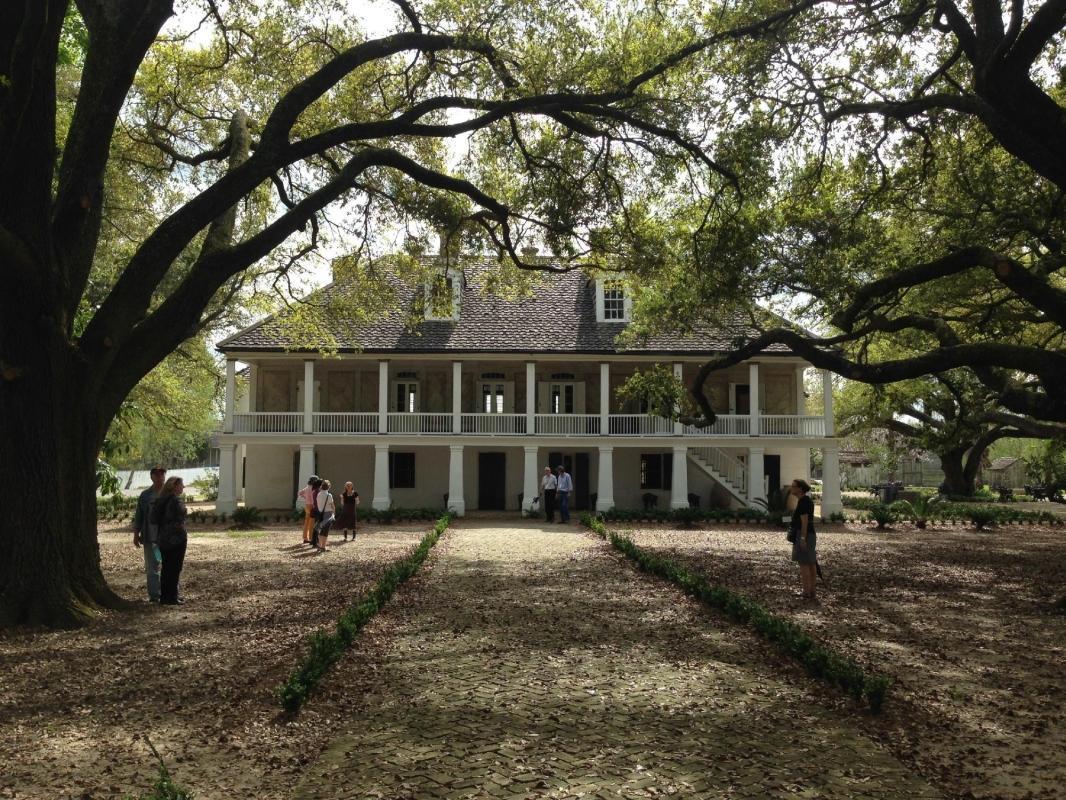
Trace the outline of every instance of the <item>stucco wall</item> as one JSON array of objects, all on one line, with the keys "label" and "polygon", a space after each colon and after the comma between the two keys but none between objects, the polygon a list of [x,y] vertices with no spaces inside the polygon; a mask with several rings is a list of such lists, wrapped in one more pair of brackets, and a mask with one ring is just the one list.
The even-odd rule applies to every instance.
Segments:
[{"label": "stucco wall", "polygon": [[295,496],[292,490],[294,447],[282,445],[247,445],[245,481],[245,501],[247,505],[263,508],[295,508]]}]

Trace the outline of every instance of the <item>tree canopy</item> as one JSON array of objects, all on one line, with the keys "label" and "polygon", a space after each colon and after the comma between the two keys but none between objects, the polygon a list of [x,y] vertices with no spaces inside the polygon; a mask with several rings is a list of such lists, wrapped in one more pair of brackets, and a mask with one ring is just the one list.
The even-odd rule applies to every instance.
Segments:
[{"label": "tree canopy", "polygon": [[726,223],[699,228],[702,210],[694,205],[685,243],[697,258],[675,260],[649,284],[638,307],[649,326],[662,319],[707,320],[788,298],[805,329],[753,314],[765,332],[704,369],[693,391],[707,416],[714,414],[701,389],[708,372],[749,359],[774,343],[785,343],[815,364],[853,380],[879,385],[967,368],[994,394],[1000,421],[1043,435],[1062,436],[1066,419],[1066,285],[1063,280],[1063,192],[1066,188],[1066,110],[1063,106],[1066,71],[1060,39],[1065,3],[919,2],[813,3],[759,40],[738,42],[732,61],[716,61],[710,69],[733,76],[734,101],[767,122],[762,143],[775,152],[772,187]]}]

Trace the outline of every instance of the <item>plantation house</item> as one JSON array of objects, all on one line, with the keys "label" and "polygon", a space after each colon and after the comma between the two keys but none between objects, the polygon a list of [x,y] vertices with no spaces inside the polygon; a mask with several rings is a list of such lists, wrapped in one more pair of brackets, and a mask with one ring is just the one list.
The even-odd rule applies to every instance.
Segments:
[{"label": "plantation house", "polygon": [[[225,418],[221,435],[219,510],[232,511],[239,501],[265,508],[292,507],[296,492],[312,472],[332,480],[337,490],[349,479],[371,507],[447,507],[461,516],[468,510],[517,511],[531,506],[544,466],[564,464],[575,479],[574,509],[717,507],[756,505],[796,477],[808,477],[810,448],[822,448],[826,467],[823,515],[841,509],[829,378],[824,379],[824,414],[805,416],[804,373],[809,365],[783,347],[711,377],[708,393],[721,414],[713,426],[698,429],[652,415],[615,392],[629,375],[665,363],[687,383],[705,359],[729,349],[743,329],[660,335],[623,350],[615,341],[629,320],[630,300],[619,286],[574,272],[548,274],[531,297],[512,301],[482,291],[492,262],[466,256],[426,287],[397,287],[399,305],[407,311],[369,321],[321,314],[333,340],[329,354],[294,349],[284,314],[264,320],[219,343],[227,360]],[[247,364],[248,390],[236,401],[237,362]],[[323,294],[358,292],[358,286],[334,282]],[[436,269],[440,259],[424,256],[424,267]],[[439,289],[444,295],[428,305],[423,298]],[[409,309],[421,314],[413,326]]]}]

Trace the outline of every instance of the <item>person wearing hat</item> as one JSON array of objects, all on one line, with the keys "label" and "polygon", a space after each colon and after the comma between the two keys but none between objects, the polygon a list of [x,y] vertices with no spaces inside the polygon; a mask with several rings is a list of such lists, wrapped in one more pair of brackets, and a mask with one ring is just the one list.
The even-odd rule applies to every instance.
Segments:
[{"label": "person wearing hat", "polygon": [[151,523],[149,512],[152,504],[159,496],[165,481],[166,469],[157,465],[150,470],[151,486],[143,491],[138,498],[133,524],[134,536],[133,540],[134,546],[143,548],[144,562],[148,594],[150,602],[160,602],[160,563],[158,545],[157,526]]},{"label": "person wearing hat", "polygon": [[303,504],[305,513],[303,529],[303,544],[315,544],[313,530],[315,524],[314,507],[314,494],[321,481],[317,475],[311,475],[308,480],[306,486],[298,492],[297,504]]}]

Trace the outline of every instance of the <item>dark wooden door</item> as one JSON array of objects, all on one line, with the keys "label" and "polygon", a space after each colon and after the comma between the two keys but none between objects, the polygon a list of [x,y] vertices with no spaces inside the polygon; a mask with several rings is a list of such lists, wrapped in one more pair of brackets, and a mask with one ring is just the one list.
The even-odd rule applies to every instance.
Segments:
[{"label": "dark wooden door", "polygon": [[483,510],[504,510],[506,506],[506,457],[504,453],[484,453],[479,453],[478,468],[478,509]]},{"label": "dark wooden door", "polygon": [[590,469],[589,465],[590,461],[589,454],[585,452],[575,453],[574,468],[571,474],[574,482],[574,496],[572,506],[575,510],[587,510],[589,506],[590,493],[589,480]]},{"label": "dark wooden door", "polygon": [[764,474],[767,478],[768,494],[768,501],[776,494],[779,494],[782,486],[781,473],[781,459],[780,455],[764,455]]},{"label": "dark wooden door", "polygon": [[739,384],[735,386],[735,413],[739,415],[746,415],[751,413],[750,392],[750,386],[746,384]]}]

